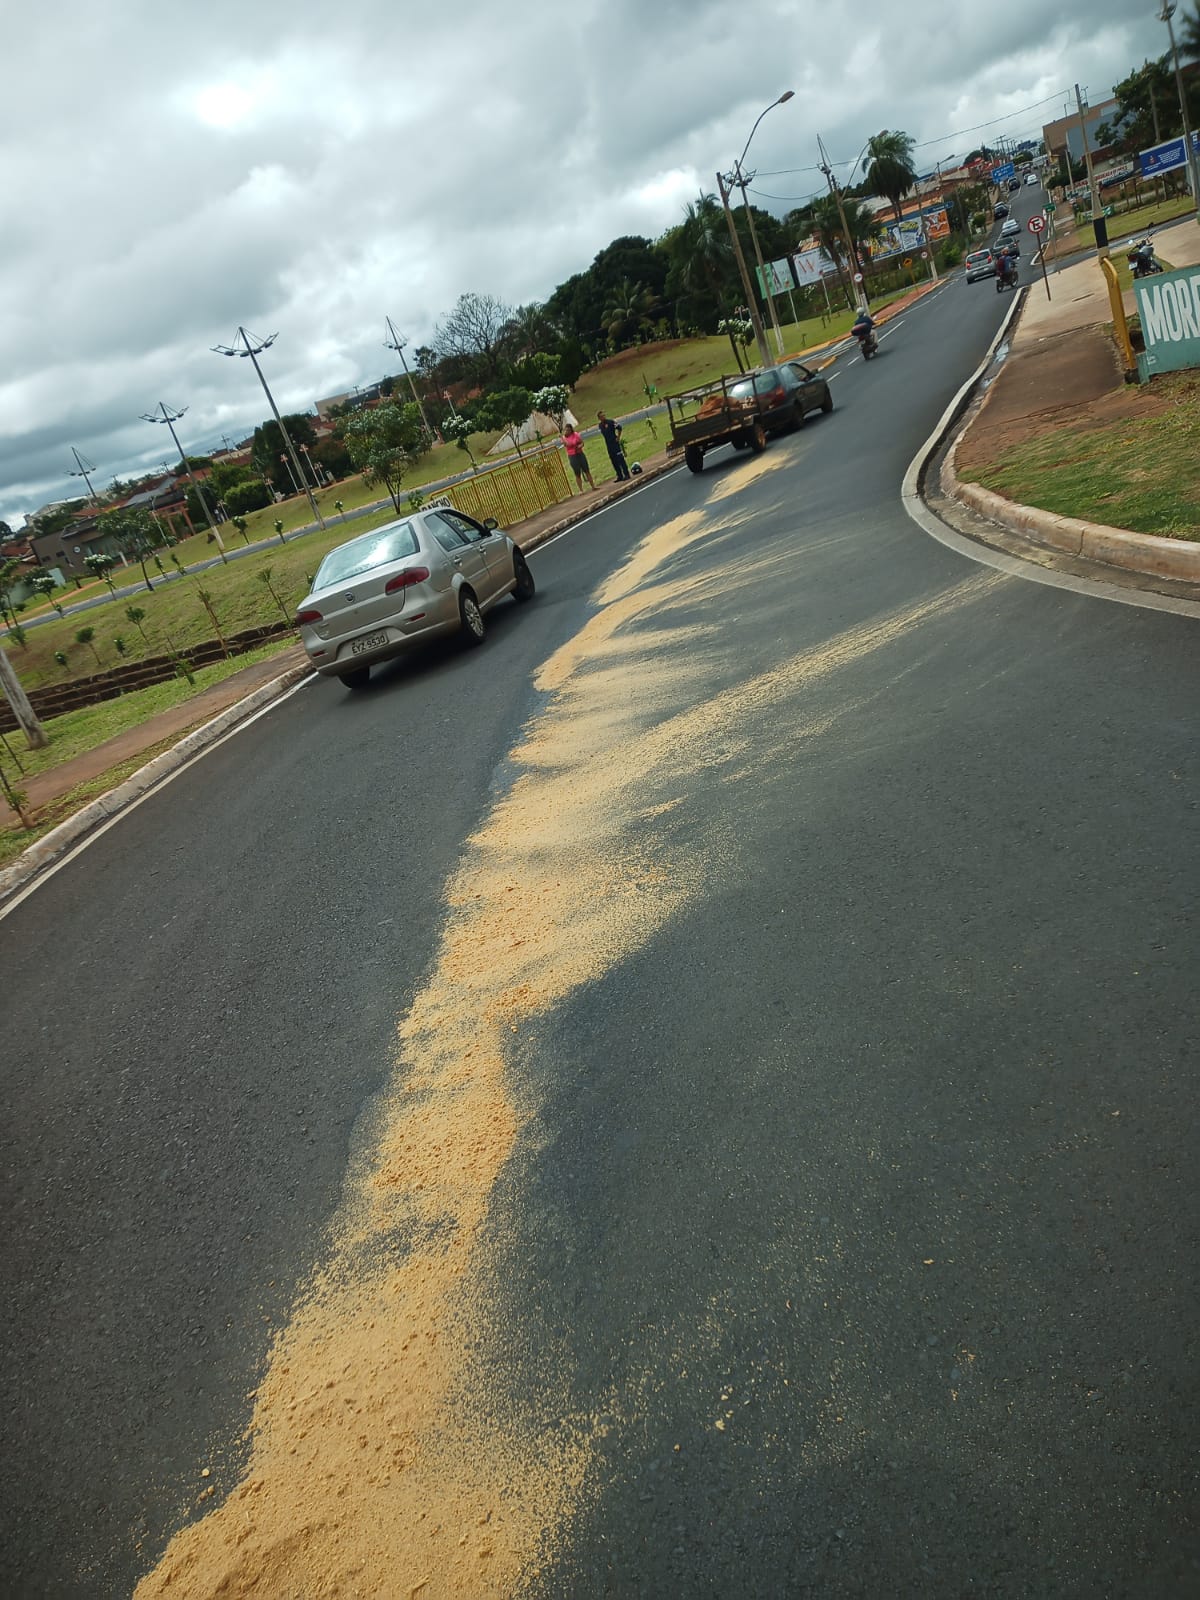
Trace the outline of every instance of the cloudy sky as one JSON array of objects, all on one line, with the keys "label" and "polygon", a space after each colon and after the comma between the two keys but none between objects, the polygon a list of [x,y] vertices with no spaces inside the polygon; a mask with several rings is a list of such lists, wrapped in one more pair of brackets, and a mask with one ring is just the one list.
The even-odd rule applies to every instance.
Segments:
[{"label": "cloudy sky", "polygon": [[342,7],[299,0],[209,0],[204,4],[0,0],[0,517],[18,528],[26,511],[81,491],[68,475],[73,444],[95,465],[97,485],[155,467],[169,456],[167,432],[138,420],[161,400],[187,410],[180,437],[194,451],[249,432],[266,410],[250,364],[210,353],[242,326],[280,336],[263,361],[280,409],[292,411],[396,369],[383,345],[386,315],[417,346],[463,291],[487,292],[513,304],[540,299],[620,233],[660,234],[740,151],[759,111],[787,87],[796,97],[763,120],[751,150],[759,202],[781,212],[818,189],[816,134],[845,174],[870,133],[900,127],[919,142],[922,165],[965,152],[990,134],[1037,135],[1078,79],[1096,102],[1134,65],[1166,48],[1156,0],[1008,0],[1000,7],[973,0],[571,0],[570,5],[364,0]]}]

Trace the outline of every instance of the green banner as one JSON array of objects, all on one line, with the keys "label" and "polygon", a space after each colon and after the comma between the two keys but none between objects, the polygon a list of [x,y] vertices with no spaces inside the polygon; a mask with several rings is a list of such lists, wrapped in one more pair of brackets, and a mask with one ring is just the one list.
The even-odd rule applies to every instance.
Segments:
[{"label": "green banner", "polygon": [[1135,280],[1133,285],[1146,349],[1138,358],[1139,370],[1144,378],[1158,373],[1200,368],[1200,268],[1191,267]]}]

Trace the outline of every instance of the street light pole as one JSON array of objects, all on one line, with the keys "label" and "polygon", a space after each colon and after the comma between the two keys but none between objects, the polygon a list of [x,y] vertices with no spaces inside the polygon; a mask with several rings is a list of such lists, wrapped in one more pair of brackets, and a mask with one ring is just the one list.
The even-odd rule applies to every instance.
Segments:
[{"label": "street light pole", "polygon": [[754,331],[760,366],[769,366],[771,362],[762,323],[743,252],[729,203],[729,196],[723,176],[719,171],[716,175],[723,208],[730,233],[735,257],[739,270]]},{"label": "street light pole", "polygon": [[[735,165],[730,185],[737,184],[740,188],[763,290],[767,303],[777,344],[777,355],[783,355],[783,339],[771,286],[768,279],[746,190],[744,162],[757,128],[769,111],[793,98],[794,92],[789,88],[761,112],[753,125],[743,150]],[[759,346],[761,365],[769,365],[769,357],[755,298],[747,282],[748,275],[733,226],[723,183],[722,194],[742,269]]]},{"label": "street light pole", "polygon": [[195,476],[175,430],[174,423],[186,413],[187,407],[171,413],[161,400],[158,407],[162,414],[142,414],[142,420],[153,423],[165,423],[168,427],[187,476],[195,489],[206,520],[215,540],[222,563],[228,563],[224,544],[208,505],[207,500]]},{"label": "street light pole", "polygon": [[400,357],[405,374],[408,380],[413,399],[417,406],[426,432],[431,438],[436,437],[435,430],[431,427],[422,401],[416,386],[414,377],[407,365],[404,350],[408,341],[395,330],[392,320],[389,315],[386,320],[391,339],[384,342],[384,347],[394,350]]},{"label": "street light pole", "polygon": [[1188,116],[1185,89],[1172,21],[1176,8],[1174,0],[1164,0],[1159,16],[1167,25],[1180,105],[1186,158],[1194,206],[1200,223],[1200,164],[1193,144]]},{"label": "street light pole", "polygon": [[749,201],[747,196],[746,179],[743,169],[739,163],[734,176],[741,190],[744,210],[747,218],[763,291],[766,297],[777,348],[777,354],[782,357],[784,345],[773,292],[766,270]]},{"label": "street light pole", "polygon": [[96,467],[92,464],[85,464],[85,459],[81,457],[76,447],[72,446],[72,452],[77,464],[78,470],[68,473],[73,477],[82,477],[87,485],[93,503],[98,510],[98,500],[89,476],[89,472],[94,471]]},{"label": "street light pole", "polygon": [[[288,454],[294,467],[297,481],[304,481],[296,451],[278,410],[257,358],[258,354],[273,344],[278,335],[274,334],[256,344],[252,343],[245,329],[239,325],[237,334],[244,347],[240,348],[235,344],[229,347],[220,346],[212,347],[214,352],[231,357],[247,357],[251,360],[278,426]],[[306,494],[315,519],[320,528],[325,529],[325,523],[311,488],[306,487]]]}]

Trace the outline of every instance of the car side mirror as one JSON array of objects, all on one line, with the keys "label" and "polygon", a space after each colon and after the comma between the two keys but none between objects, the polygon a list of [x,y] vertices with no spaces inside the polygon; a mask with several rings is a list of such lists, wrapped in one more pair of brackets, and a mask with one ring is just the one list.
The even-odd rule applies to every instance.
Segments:
[{"label": "car side mirror", "polygon": [[486,529],[494,531],[498,529],[499,525],[495,518],[490,517],[485,519],[483,524]]}]

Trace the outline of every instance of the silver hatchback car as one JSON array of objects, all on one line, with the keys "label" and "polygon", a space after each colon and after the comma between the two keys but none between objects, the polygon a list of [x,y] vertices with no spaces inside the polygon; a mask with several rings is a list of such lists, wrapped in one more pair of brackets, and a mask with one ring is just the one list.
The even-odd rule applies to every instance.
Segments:
[{"label": "silver hatchback car", "polygon": [[295,620],[310,661],[320,674],[339,678],[352,690],[366,686],[372,665],[397,656],[415,644],[460,630],[466,643],[481,644],[485,633],[484,613],[508,593],[525,602],[535,595],[534,578],[521,551],[491,518],[483,524],[451,508],[426,509],[380,527],[332,550],[318,568],[311,591],[298,608]]}]

